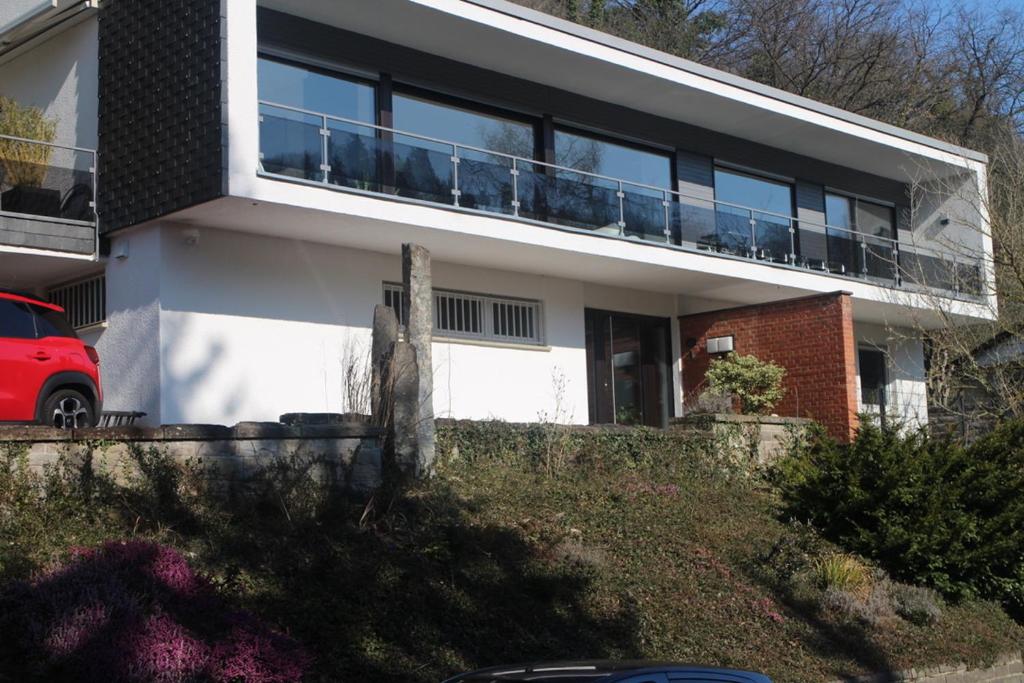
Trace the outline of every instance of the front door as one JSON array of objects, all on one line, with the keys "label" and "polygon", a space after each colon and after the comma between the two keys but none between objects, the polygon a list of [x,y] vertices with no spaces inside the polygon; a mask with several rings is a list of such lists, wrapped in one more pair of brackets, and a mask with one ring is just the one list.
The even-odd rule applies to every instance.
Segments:
[{"label": "front door", "polygon": [[670,369],[671,365],[669,319],[586,309],[586,346],[588,369],[589,418],[592,424],[617,424],[667,427],[670,407]]}]

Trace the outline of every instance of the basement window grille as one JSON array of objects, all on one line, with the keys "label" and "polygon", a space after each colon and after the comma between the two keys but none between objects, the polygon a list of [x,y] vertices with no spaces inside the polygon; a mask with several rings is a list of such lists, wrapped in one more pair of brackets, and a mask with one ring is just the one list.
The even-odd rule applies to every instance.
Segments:
[{"label": "basement window grille", "polygon": [[105,275],[99,275],[86,279],[70,283],[51,289],[48,296],[49,301],[65,309],[65,315],[70,325],[77,330],[100,324],[106,321],[106,288]]},{"label": "basement window grille", "polygon": [[[438,289],[434,289],[434,335],[440,337],[449,337],[532,345],[544,344],[542,306],[540,301],[496,296]],[[401,325],[407,325],[408,315],[402,299],[403,286],[395,283],[384,283],[384,304],[393,309]]]}]

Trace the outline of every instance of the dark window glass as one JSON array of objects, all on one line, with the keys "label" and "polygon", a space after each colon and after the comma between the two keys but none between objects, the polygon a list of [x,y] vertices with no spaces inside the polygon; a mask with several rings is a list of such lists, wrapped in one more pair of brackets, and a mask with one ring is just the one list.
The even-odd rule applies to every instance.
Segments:
[{"label": "dark window glass", "polygon": [[861,384],[861,400],[864,405],[879,406],[884,406],[886,402],[886,380],[885,355],[882,351],[874,349],[859,349],[858,356]]},{"label": "dark window glass", "polygon": [[826,194],[826,221],[829,225],[869,235],[891,239],[894,235],[893,222],[893,211],[891,207],[859,199],[833,194]]},{"label": "dark window glass", "polygon": [[53,337],[58,337],[77,338],[77,334],[67,321],[64,315],[54,310],[39,306],[32,305],[30,307],[36,318],[35,322],[37,335],[38,338]]},{"label": "dark window glass", "polygon": [[854,227],[852,205],[852,200],[848,197],[831,194],[826,194],[826,221],[828,225],[852,231]]},{"label": "dark window glass", "polygon": [[36,332],[32,314],[26,304],[5,299],[0,299],[0,337],[23,339],[35,339]]},{"label": "dark window glass", "polygon": [[525,158],[533,158],[535,143],[535,128],[529,123],[473,110],[468,108],[426,99],[408,94],[396,93],[393,98],[394,127],[398,130],[446,141]]},{"label": "dark window glass", "polygon": [[657,187],[670,189],[672,182],[672,164],[670,155],[625,144],[615,143],[581,133],[555,130],[555,163],[560,166]]},{"label": "dark window glass", "polygon": [[856,210],[856,216],[858,231],[865,234],[892,239],[894,234],[893,225],[893,211],[891,207],[858,200]]},{"label": "dark window glass", "polygon": [[375,88],[370,84],[324,73],[261,57],[258,63],[258,86],[259,98],[266,101],[339,117],[375,124]]},{"label": "dark window glass", "polygon": [[790,184],[720,168],[715,169],[715,196],[716,200],[751,208],[760,211],[773,213],[788,217],[793,215],[792,188]]}]

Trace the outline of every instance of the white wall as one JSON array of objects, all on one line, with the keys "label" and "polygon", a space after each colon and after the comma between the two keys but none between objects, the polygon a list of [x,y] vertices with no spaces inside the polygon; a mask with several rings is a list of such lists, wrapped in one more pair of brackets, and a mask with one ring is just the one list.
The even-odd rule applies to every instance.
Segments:
[{"label": "white wall", "polygon": [[0,95],[11,97],[22,104],[41,107],[48,117],[57,119],[57,132],[54,143],[96,149],[98,144],[98,46],[97,19],[91,18],[65,31],[57,32],[50,39],[8,62],[0,65]]},{"label": "white wall", "polygon": [[150,416],[148,423],[158,423],[160,412],[161,371],[160,364],[160,234],[156,228],[122,232],[113,238],[112,253],[117,253],[126,244],[128,259],[110,258],[106,268],[108,325],[95,344],[101,360],[101,377],[104,387],[104,409],[109,410],[135,410],[145,412]]},{"label": "white wall", "polygon": [[[166,224],[130,232],[115,239],[129,243],[128,259],[112,259],[108,267],[109,328],[100,339],[109,409],[145,409],[152,423],[205,422],[229,424],[245,420],[276,420],[283,411],[345,411],[343,368],[346,358],[368,353],[373,306],[382,301],[382,282],[402,279],[397,245],[394,255],[211,229],[200,229],[196,240],[188,227]],[[676,303],[673,296],[609,288],[568,280],[434,262],[433,280],[435,287],[542,300],[545,314],[545,347],[520,348],[443,340],[434,343],[435,413],[441,417],[535,421],[540,415],[580,423],[588,422],[584,314],[585,306],[668,317],[674,316]],[[564,379],[563,391],[555,390],[555,377]]]},{"label": "white wall", "polygon": [[[876,348],[887,353],[887,368],[888,416],[911,428],[927,424],[928,418],[927,385],[922,341],[914,338],[913,330],[896,330],[877,325],[855,323],[854,330],[858,348]],[[860,370],[858,366],[857,387],[858,403],[860,400]],[[859,405],[860,410],[864,409],[864,405]]]}]

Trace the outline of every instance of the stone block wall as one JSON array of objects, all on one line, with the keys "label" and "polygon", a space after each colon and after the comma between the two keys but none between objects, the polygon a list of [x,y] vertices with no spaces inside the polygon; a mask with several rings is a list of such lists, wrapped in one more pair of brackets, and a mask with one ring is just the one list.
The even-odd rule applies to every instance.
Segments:
[{"label": "stone block wall", "polygon": [[726,414],[694,414],[686,417],[673,420],[673,427],[696,430],[706,433],[729,450],[752,454],[760,465],[769,465],[783,455],[795,435],[800,433],[810,425],[811,420],[804,418],[790,418],[786,417]]},{"label": "stone block wall", "polygon": [[857,428],[856,345],[853,329],[852,306],[849,293],[835,292],[777,302],[708,312],[679,317],[680,337],[683,343],[683,373],[684,403],[691,406],[705,387],[705,374],[714,355],[707,353],[707,338],[733,336],[735,353],[775,362],[786,369],[784,384],[787,393],[775,410],[781,416],[810,418],[822,423],[835,438],[850,440]]},{"label": "stone block wall", "polygon": [[1001,657],[990,667],[970,668],[964,664],[940,666],[896,672],[887,672],[837,680],[832,683],[883,683],[911,681],[918,683],[1024,683],[1024,663],[1019,651]]},{"label": "stone block wall", "polygon": [[124,427],[77,430],[68,432],[42,427],[0,427],[0,442],[21,443],[28,445],[30,467],[41,471],[46,465],[54,463],[64,454],[74,455],[92,448],[94,466],[116,474],[132,448],[155,448],[176,460],[193,462],[198,465],[211,485],[226,489],[245,484],[267,466],[283,459],[293,459],[308,467],[312,479],[356,496],[366,496],[380,486],[382,477],[381,430],[372,426],[356,423],[317,425],[286,425],[278,423],[240,423],[232,428],[215,425],[170,425],[154,428]]}]

